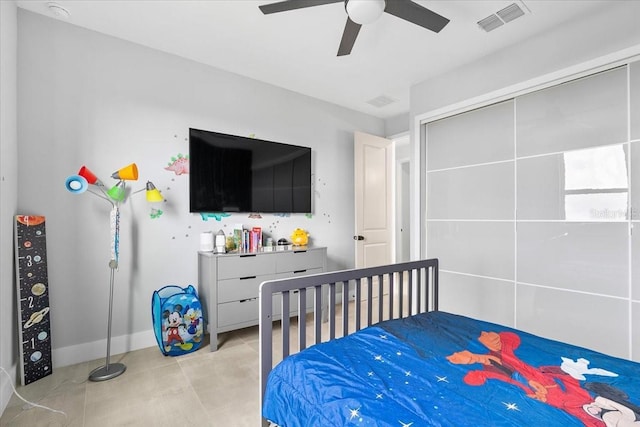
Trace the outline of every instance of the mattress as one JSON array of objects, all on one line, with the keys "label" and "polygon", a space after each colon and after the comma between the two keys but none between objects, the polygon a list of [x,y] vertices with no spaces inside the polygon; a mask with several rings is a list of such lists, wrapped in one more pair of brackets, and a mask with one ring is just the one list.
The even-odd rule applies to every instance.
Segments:
[{"label": "mattress", "polygon": [[444,312],[431,312],[380,323],[339,339],[316,345],[287,358],[277,365],[269,375],[263,405],[263,417],[281,427],[308,426],[457,426],[640,426],[640,364],[579,347],[543,338],[507,327]]}]

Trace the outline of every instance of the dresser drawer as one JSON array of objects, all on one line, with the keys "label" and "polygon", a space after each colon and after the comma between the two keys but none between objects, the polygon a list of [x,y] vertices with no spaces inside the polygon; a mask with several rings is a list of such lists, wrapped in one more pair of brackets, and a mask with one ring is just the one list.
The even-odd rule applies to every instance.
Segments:
[{"label": "dresser drawer", "polygon": [[248,300],[223,303],[224,304],[218,304],[217,309],[218,328],[224,328],[229,326],[250,323],[258,324],[259,302],[258,298]]},{"label": "dresser drawer", "polygon": [[221,256],[218,260],[218,280],[224,279],[235,278],[273,274],[276,272],[276,262],[274,256],[270,254],[263,254],[261,255],[251,254],[246,255],[230,256]]},{"label": "dresser drawer", "polygon": [[323,268],[325,254],[323,250],[310,250],[306,251],[294,251],[290,252],[278,253],[277,264],[277,273],[283,273],[294,272],[302,270],[306,270],[318,268]]},{"label": "dresser drawer", "polygon": [[226,279],[218,281],[217,295],[218,303],[222,303],[254,298],[258,297],[260,284],[264,281],[275,279],[273,275],[264,275],[260,276],[248,276],[241,278]]},{"label": "dresser drawer", "polygon": [[324,269],[320,268],[314,268],[310,269],[304,269],[293,271],[295,272],[280,273],[276,275],[276,279],[281,279],[295,277],[304,276],[314,274],[322,273]]}]

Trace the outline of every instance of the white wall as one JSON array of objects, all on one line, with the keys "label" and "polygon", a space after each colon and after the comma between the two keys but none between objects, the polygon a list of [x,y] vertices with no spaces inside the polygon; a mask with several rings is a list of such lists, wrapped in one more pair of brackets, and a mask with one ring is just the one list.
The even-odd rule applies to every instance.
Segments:
[{"label": "white wall", "polygon": [[0,366],[7,370],[12,380],[0,372],[0,414],[4,410],[11,396],[11,381],[15,379],[17,360],[16,294],[14,282],[13,234],[17,200],[17,122],[16,118],[17,98],[16,86],[17,80],[16,72],[17,64],[17,7],[14,1],[1,1],[0,6],[0,202],[0,326]]},{"label": "white wall", "polygon": [[[353,266],[353,131],[384,135],[384,121],[184,59],[21,10],[18,14],[19,188],[18,205],[22,213],[46,215],[47,223],[53,354],[55,366],[104,356],[105,348],[109,270],[109,204],[88,193],[73,195],[64,189],[64,179],[84,164],[111,186],[110,173],[134,161],[140,170],[140,181],[132,185],[134,190],[142,188],[146,179],[152,180],[167,199],[161,218],[151,219],[143,194],[132,197],[121,209],[120,269],[116,271],[112,353],[155,344],[151,330],[150,301],[153,290],[168,284],[186,285],[197,281],[197,253],[201,231],[232,230],[233,224],[260,225],[275,238],[287,237],[296,226],[308,229],[313,244],[328,247],[329,269],[339,269]],[[314,176],[314,210],[312,219],[299,214],[286,218],[267,214],[261,219],[249,219],[247,214],[236,214],[219,222],[188,213],[188,175],[178,176],[164,169],[174,156],[188,154],[188,127],[256,137],[311,147]]]},{"label": "white wall", "polygon": [[409,131],[410,119],[409,113],[407,113],[385,119],[385,135],[388,137],[392,137]]},{"label": "white wall", "polygon": [[[416,84],[411,88],[410,113],[412,127],[415,117],[513,85],[636,45],[640,43],[640,27],[637,20],[640,15],[640,1],[612,1],[607,9],[600,14],[586,18],[577,17],[575,21],[570,21],[543,35],[518,44],[455,70]],[[492,34],[499,34],[497,29]]]}]

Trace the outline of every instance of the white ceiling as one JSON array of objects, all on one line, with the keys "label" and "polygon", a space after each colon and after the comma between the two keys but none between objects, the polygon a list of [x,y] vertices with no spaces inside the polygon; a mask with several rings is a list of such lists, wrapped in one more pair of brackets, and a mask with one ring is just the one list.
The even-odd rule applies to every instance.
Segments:
[{"label": "white ceiling", "polygon": [[[554,28],[568,21],[598,14],[612,0],[523,0],[415,0],[420,4],[450,19],[450,23],[438,34],[385,13],[374,23],[363,26],[351,54],[343,57],[336,56],[346,18],[344,7],[341,3],[324,5],[263,16],[257,6],[275,1],[230,0],[188,1],[56,0],[71,13],[67,19],[56,17],[47,6],[50,1],[23,0],[17,2],[19,7],[73,24],[193,60],[382,118],[389,118],[409,111],[409,92],[412,85]],[[476,22],[515,2],[531,12],[489,33],[482,31]],[[380,96],[386,96],[397,101],[383,107],[374,107],[366,102]]]}]

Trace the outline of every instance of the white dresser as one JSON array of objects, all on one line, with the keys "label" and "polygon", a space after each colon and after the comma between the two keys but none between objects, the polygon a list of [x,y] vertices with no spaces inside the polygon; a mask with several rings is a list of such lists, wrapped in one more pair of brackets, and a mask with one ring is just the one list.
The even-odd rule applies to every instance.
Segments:
[{"label": "white dresser", "polygon": [[[326,247],[300,247],[287,251],[248,253],[216,254],[209,252],[198,252],[198,287],[204,314],[207,321],[211,344],[211,351],[216,351],[218,346],[217,334],[258,324],[259,312],[258,292],[261,283],[270,280],[326,272]],[[297,296],[292,295],[289,316],[297,314]],[[274,306],[274,318],[278,318],[281,314],[280,306]],[[314,296],[309,292],[307,305],[310,306]]]}]

